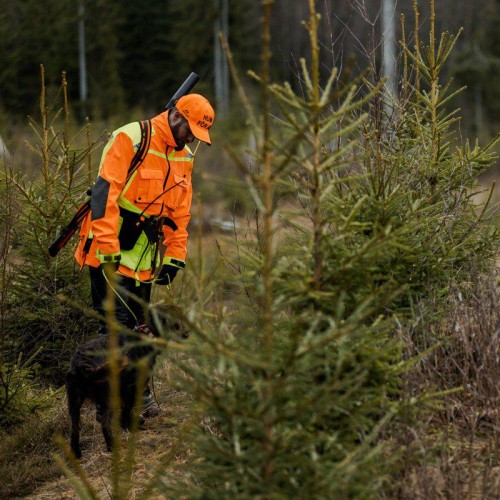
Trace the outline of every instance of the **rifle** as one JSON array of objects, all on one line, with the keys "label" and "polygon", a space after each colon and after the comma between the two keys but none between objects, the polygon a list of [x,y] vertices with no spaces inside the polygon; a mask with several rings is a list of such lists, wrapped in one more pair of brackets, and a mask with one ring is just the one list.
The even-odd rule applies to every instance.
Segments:
[{"label": "rifle", "polygon": [[[78,207],[76,213],[68,224],[61,229],[59,234],[49,246],[48,250],[50,257],[55,257],[59,252],[68,242],[75,233],[91,209],[90,199]],[[151,135],[151,122],[148,120],[140,122],[141,128],[141,144],[132,161],[127,174],[127,182],[132,175],[142,162],[149,148],[149,142]],[[196,73],[192,72],[171,98],[165,109],[169,109],[173,107],[178,99],[190,91],[200,79]],[[91,196],[91,189],[86,193]]]},{"label": "rifle", "polygon": [[181,86],[175,93],[170,100],[164,109],[169,109],[173,107],[178,99],[188,93],[196,84],[200,78],[196,73],[192,72]]}]

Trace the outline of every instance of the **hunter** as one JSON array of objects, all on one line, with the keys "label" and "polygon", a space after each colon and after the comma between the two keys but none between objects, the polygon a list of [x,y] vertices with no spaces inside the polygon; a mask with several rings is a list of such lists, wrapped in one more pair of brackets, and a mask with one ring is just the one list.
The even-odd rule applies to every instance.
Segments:
[{"label": "hunter", "polygon": [[[112,133],[102,153],[98,176],[92,191],[90,203],[91,210],[83,222],[75,258],[81,266],[88,265],[90,275],[93,308],[104,317],[103,304],[106,296],[110,273],[115,273],[115,314],[116,320],[130,328],[146,323],[144,308],[134,297],[150,303],[152,284],[169,285],[185,266],[192,194],[191,179],[194,155],[188,145],[196,139],[211,145],[209,131],[214,121],[214,111],[209,101],[199,94],[189,94],[180,98],[173,107],[146,122],[136,122],[125,125]],[[143,153],[139,166],[127,181],[129,167],[142,147]],[[100,320],[99,333],[106,334],[106,322]],[[160,256],[160,242],[165,246],[164,256]]]}]

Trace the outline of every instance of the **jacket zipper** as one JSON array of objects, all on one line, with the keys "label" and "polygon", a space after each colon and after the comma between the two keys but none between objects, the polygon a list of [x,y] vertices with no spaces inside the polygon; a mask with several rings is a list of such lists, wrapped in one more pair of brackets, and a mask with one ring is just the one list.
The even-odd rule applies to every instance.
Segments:
[{"label": "jacket zipper", "polygon": [[[165,189],[167,184],[171,169],[169,158],[168,145],[166,148],[166,159],[168,166],[167,174],[164,181],[162,190],[165,192]],[[164,199],[162,196],[162,204],[161,208],[160,215],[163,213],[164,205]]]},{"label": "jacket zipper", "polygon": [[[167,174],[164,181],[162,189],[164,192],[170,174],[171,168],[170,162],[168,158],[168,145],[166,148],[166,159],[168,166]],[[136,273],[138,268],[139,267],[146,252],[150,246],[149,240],[143,252],[135,269]],[[158,215],[156,216],[150,216],[152,217],[156,217],[156,218],[160,217],[163,212],[164,206],[164,200],[162,195],[162,203],[160,211]],[[158,248],[159,242],[156,243],[156,248]],[[154,268],[155,263],[152,263]]]}]

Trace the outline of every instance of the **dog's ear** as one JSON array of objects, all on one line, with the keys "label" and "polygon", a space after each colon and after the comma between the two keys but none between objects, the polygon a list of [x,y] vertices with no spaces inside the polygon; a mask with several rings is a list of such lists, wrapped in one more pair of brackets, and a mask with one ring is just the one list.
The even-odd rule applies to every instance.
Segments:
[{"label": "dog's ear", "polygon": [[178,306],[171,304],[160,304],[153,307],[150,311],[149,316],[150,322],[148,323],[154,335],[158,337],[163,333],[169,336],[177,336],[183,338],[189,338],[190,334],[185,328],[183,324],[179,319],[182,315],[182,311]]},{"label": "dog's ear", "polygon": [[164,322],[162,308],[163,308],[162,304],[161,306],[155,305],[150,308],[147,315],[147,323],[152,332],[155,337],[160,337],[164,330]]},{"label": "dog's ear", "polygon": [[177,321],[171,325],[171,329],[181,337],[184,338],[189,338],[190,335],[188,331],[184,329],[184,328],[181,322]]},{"label": "dog's ear", "polygon": [[134,327],[134,331],[140,334],[142,334],[148,336],[153,336],[158,337],[152,329],[148,325],[144,324]]}]

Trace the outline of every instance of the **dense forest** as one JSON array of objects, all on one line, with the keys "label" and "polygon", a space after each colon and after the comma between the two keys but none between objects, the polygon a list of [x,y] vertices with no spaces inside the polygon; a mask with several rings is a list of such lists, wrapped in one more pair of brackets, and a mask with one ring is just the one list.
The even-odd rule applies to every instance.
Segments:
[{"label": "dense forest", "polygon": [[[216,74],[224,70],[217,60],[217,32],[224,28],[237,64],[242,70],[257,69],[261,63],[258,43],[261,27],[262,5],[252,0],[168,1],[81,0],[14,1],[2,0],[0,19],[0,56],[3,63],[0,69],[0,108],[4,117],[0,125],[0,133],[4,136],[12,129],[7,118],[23,120],[37,110],[39,87],[39,64],[45,64],[48,87],[59,87],[61,71],[66,71],[69,83],[69,95],[74,106],[80,106],[81,88],[78,84],[80,66],[78,32],[80,20],[84,24],[88,101],[85,111],[91,118],[119,115],[127,108],[142,108],[151,114],[162,109],[185,75],[194,70],[202,77],[204,91],[212,98],[216,94]],[[458,103],[463,110],[467,129],[475,134],[491,136],[500,119],[498,87],[496,80],[500,71],[499,9],[496,0],[440,0],[436,5],[436,31],[457,32],[462,26],[464,31],[446,68],[446,77],[455,79],[457,85],[468,87]],[[350,67],[357,73],[372,65],[375,80],[382,75],[382,0],[343,0],[334,2],[318,2],[318,12],[322,15],[317,35],[322,49],[321,73],[323,82],[333,67]],[[290,0],[276,0],[272,22],[273,79],[290,82],[297,89],[300,85],[299,58],[308,56],[308,36],[300,24],[308,10],[307,3]],[[409,37],[414,33],[413,1],[390,1],[394,9],[391,20],[394,24],[394,43],[401,39],[402,29],[400,14],[404,15],[404,29]],[[430,19],[428,2],[421,2],[418,23],[423,33],[428,30]],[[397,60],[398,81],[402,75],[401,59]]]},{"label": "dense forest", "polygon": [[[500,326],[498,261],[500,238],[494,183],[499,141],[500,8],[497,0],[216,0],[210,1],[0,0],[0,135],[4,142],[0,165],[0,498],[360,498],[496,498],[500,489]],[[113,304],[102,318],[92,309],[89,276],[73,259],[76,237],[56,256],[49,256],[49,245],[88,197],[108,134],[125,123],[157,115],[191,70],[201,75],[195,91],[207,96],[216,108],[211,147],[196,145],[187,264],[170,287],[153,284],[151,306],[141,305],[153,317],[158,338],[131,331],[113,321]],[[99,319],[108,321],[109,335],[95,354],[95,363],[103,363],[110,386],[112,445],[107,453],[94,404],[82,406],[81,456],[72,447],[65,381],[73,352],[96,334]],[[150,386],[160,414],[143,422],[135,412],[126,430],[121,420],[120,375],[129,367],[144,382],[152,358],[156,359]],[[142,349],[144,359],[132,360],[128,349]],[[118,346],[118,334],[127,336],[129,344]]]}]

